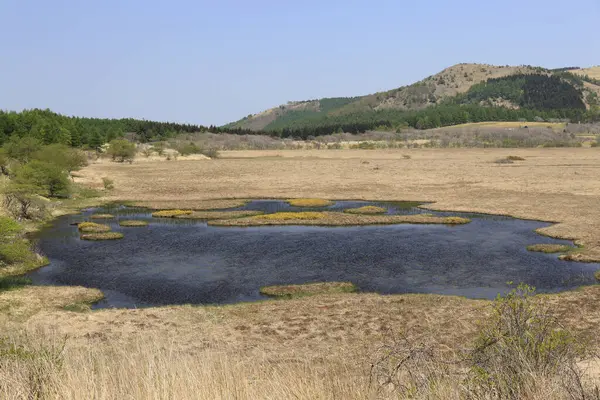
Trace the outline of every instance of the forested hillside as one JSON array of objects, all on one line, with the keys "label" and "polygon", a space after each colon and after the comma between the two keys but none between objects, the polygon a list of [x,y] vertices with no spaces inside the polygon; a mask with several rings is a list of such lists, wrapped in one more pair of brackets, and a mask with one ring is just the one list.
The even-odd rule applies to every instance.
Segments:
[{"label": "forested hillside", "polygon": [[224,131],[234,132],[238,129],[250,129],[284,137],[307,137],[344,131],[354,133],[380,128],[395,130],[407,126],[423,129],[452,125],[459,123],[504,120],[510,121],[529,120],[567,119],[573,121],[589,121],[598,119],[600,82],[572,67],[549,70],[538,67],[503,67],[475,64],[458,64],[412,85],[393,90],[360,97],[313,100],[302,102],[293,102],[250,116],[220,128]]},{"label": "forested hillside", "polygon": [[12,137],[18,137],[31,136],[46,144],[60,143],[70,145],[74,147],[87,146],[91,148],[96,148],[107,142],[122,136],[126,133],[136,133],[138,140],[145,141],[170,137],[182,132],[201,132],[209,129],[203,126],[129,119],[110,119],[67,117],[48,110],[33,109],[20,112],[7,112],[0,110],[0,146]]}]

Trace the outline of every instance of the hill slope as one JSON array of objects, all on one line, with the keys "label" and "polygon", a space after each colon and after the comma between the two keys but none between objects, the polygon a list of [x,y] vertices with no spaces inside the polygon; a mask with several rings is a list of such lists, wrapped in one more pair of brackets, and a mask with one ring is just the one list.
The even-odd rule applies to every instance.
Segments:
[{"label": "hill slope", "polygon": [[[484,64],[458,64],[414,84],[384,92],[351,98],[329,98],[316,100],[293,102],[273,108],[226,125],[225,129],[242,129],[270,131],[282,131],[288,129],[296,129],[325,124],[340,123],[345,117],[372,125],[380,120],[385,124],[391,119],[399,120],[398,114],[420,111],[432,106],[455,104],[468,104],[487,107],[499,106],[511,109],[530,108],[541,111],[554,110],[561,108],[572,109],[589,108],[597,103],[597,95],[600,95],[600,82],[581,77],[586,74],[595,76],[595,68],[570,70],[564,69],[552,71],[537,67],[525,66],[496,66]],[[511,96],[505,97],[503,90],[495,90],[503,86],[509,87]],[[478,92],[478,95],[472,97],[470,92]],[[565,101],[555,101],[564,98],[569,99]],[[563,113],[562,117],[571,117]],[[531,79],[530,75],[539,76]],[[493,93],[499,94],[492,98]]]}]

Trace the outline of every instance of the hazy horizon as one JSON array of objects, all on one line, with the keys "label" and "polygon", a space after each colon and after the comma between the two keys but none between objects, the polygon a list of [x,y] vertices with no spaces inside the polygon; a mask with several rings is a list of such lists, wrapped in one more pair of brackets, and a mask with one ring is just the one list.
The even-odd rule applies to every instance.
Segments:
[{"label": "hazy horizon", "polygon": [[600,18],[600,4],[591,0],[580,1],[573,13],[568,14],[564,2],[535,0],[526,3],[509,0],[492,4],[463,0],[450,4],[440,1],[406,2],[382,1],[375,5],[362,1],[330,1],[326,4],[312,0],[295,4],[266,1],[251,2],[225,1],[215,4],[205,1],[143,2],[136,0],[124,4],[114,0],[93,4],[65,1],[49,3],[38,1],[6,1],[0,7],[0,31],[5,38],[5,61],[0,75],[1,109],[47,108],[66,115],[115,118],[128,117],[209,125],[221,125],[287,102],[319,98],[356,96],[395,88],[415,82],[457,63],[470,62],[500,65],[532,65],[553,68],[572,66],[587,67],[600,64],[598,40],[593,40],[595,22]]}]

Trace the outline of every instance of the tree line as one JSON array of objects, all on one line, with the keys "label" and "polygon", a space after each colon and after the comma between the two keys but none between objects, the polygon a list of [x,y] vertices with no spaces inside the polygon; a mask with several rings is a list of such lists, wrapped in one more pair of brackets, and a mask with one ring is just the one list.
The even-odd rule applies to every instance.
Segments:
[{"label": "tree line", "polygon": [[0,146],[14,136],[21,138],[26,136],[35,138],[43,144],[51,144],[58,143],[74,147],[87,147],[93,149],[98,148],[103,144],[129,133],[135,134],[136,139],[142,142],[165,139],[181,133],[206,132],[208,128],[202,125],[184,124],[141,120],[129,118],[119,119],[71,117],[58,114],[49,110],[33,109],[19,112],[0,110]]}]

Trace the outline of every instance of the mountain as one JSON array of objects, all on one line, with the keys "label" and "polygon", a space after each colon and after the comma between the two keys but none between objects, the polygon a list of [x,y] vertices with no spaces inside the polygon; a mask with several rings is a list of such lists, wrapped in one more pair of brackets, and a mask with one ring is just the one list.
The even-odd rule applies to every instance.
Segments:
[{"label": "mountain", "polygon": [[[528,118],[532,111],[548,118],[578,118],[599,103],[600,89],[600,67],[584,69],[572,67],[553,70],[529,66],[496,66],[484,64],[458,64],[414,84],[383,92],[349,98],[329,98],[290,102],[223,126],[223,130],[245,130],[281,133],[285,136],[291,131],[312,134],[324,134],[344,128],[348,121],[354,121],[355,130],[372,129],[379,123],[393,128],[395,124],[416,126],[418,121],[431,114],[431,110],[452,107],[454,113],[459,105],[471,112],[480,113],[474,108],[483,107],[494,109],[481,111],[482,116],[514,118]],[[438,116],[432,115],[433,125],[437,125]],[[507,113],[496,108],[511,110]],[[459,118],[459,124],[465,118]]]}]

